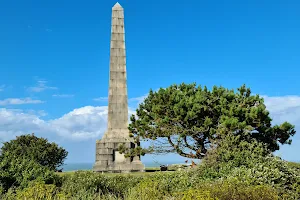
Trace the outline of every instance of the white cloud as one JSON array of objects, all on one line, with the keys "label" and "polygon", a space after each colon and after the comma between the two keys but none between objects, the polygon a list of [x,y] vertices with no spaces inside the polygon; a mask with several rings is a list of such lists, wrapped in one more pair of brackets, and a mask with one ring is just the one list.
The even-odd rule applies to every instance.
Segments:
[{"label": "white cloud", "polygon": [[57,87],[47,86],[47,81],[43,80],[38,80],[37,83],[37,85],[32,87],[29,87],[28,90],[32,92],[41,92],[47,90],[54,90],[58,89]]},{"label": "white cloud", "polygon": [[295,130],[297,131],[296,135],[292,138],[292,144],[290,145],[285,145],[281,146],[279,151],[276,152],[276,155],[278,155],[282,157],[287,160],[300,162],[298,154],[299,154],[300,148],[300,96],[292,96],[274,97],[270,97],[264,96],[265,102],[266,105],[268,110],[270,111],[270,115],[273,119],[273,124],[279,124],[285,121],[286,121],[294,125],[295,125]]},{"label": "white cloud", "polygon": [[1,108],[0,111],[0,139],[5,140],[5,141],[14,138],[15,136],[27,133],[38,132],[42,129],[46,128],[47,124],[41,119],[36,115],[31,114],[23,112],[22,110],[17,110]]},{"label": "white cloud", "polygon": [[70,98],[75,96],[72,94],[53,94],[52,97],[63,98]]},{"label": "white cloud", "polygon": [[275,97],[261,96],[263,97],[268,108],[274,112],[281,112],[287,110],[291,108],[298,107],[300,107],[300,96],[291,96]]},{"label": "white cloud", "polygon": [[40,100],[36,100],[29,98],[6,98],[8,99],[0,100],[0,104],[1,106],[10,105],[15,105],[30,104],[37,104],[44,103],[44,102]]},{"label": "white cloud", "polygon": [[270,112],[270,114],[274,120],[275,123],[281,123],[285,121],[287,121],[298,126],[300,126],[300,96],[291,96],[273,97],[263,96],[265,101],[265,104]]},{"label": "white cloud", "polygon": [[97,98],[92,99],[95,101],[108,101],[108,97],[99,97]]},{"label": "white cloud", "polygon": [[77,139],[86,139],[100,137],[104,132],[106,128],[107,116],[107,106],[97,107],[88,106],[76,109],[72,111],[59,118],[48,122],[51,127],[59,135],[70,138]]},{"label": "white cloud", "polygon": [[[107,125],[107,106],[94,107],[92,106],[86,106],[81,108],[75,109],[59,118],[51,120],[44,120],[40,118],[44,115],[42,111],[38,112],[30,112],[21,110],[13,109],[6,109],[4,108],[0,109],[0,139],[8,140],[13,138],[18,135],[23,134],[31,133],[33,132],[46,137],[50,135],[73,140],[84,140],[100,138],[104,133],[106,129]],[[135,112],[129,109],[129,116]]]}]

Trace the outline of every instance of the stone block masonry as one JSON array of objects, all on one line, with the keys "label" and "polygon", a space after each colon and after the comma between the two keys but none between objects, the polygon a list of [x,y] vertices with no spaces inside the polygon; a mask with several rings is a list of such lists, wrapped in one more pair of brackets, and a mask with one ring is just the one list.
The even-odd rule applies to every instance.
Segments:
[{"label": "stone block masonry", "polygon": [[120,4],[116,3],[112,9],[111,39],[110,46],[110,72],[109,76],[108,119],[107,130],[102,139],[96,141],[96,161],[93,167],[93,171],[102,172],[121,172],[144,171],[145,167],[140,160],[140,157],[128,158],[118,152],[118,148],[121,143],[130,148],[134,148],[136,145],[129,136],[128,123],[128,103],[127,88],[126,65],[125,33],[124,22],[124,11]]}]

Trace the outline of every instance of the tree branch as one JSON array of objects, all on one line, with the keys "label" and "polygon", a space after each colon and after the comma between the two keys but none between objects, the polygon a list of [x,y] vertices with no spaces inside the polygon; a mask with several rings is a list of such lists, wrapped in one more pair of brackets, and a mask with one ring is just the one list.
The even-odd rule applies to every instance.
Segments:
[{"label": "tree branch", "polygon": [[170,136],[167,137],[170,144],[171,144],[178,154],[184,157],[191,158],[196,158],[194,154],[188,154],[183,152],[178,146],[179,145],[175,145],[172,141]]}]

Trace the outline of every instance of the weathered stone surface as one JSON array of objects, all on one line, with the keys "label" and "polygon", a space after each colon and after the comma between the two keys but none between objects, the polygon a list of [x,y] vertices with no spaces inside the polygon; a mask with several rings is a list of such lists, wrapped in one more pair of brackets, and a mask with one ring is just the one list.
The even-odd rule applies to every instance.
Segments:
[{"label": "weathered stone surface", "polygon": [[131,138],[129,138],[128,121],[128,103],[127,88],[126,65],[125,35],[124,22],[124,13],[123,9],[119,3],[116,3],[112,10],[111,40],[110,47],[110,67],[109,90],[108,120],[108,127],[102,139],[96,141],[96,161],[92,171],[105,172],[121,172],[144,171],[145,167],[141,162],[139,157],[137,156],[133,158],[125,158],[124,155],[118,152],[118,148],[120,144],[124,144],[127,147],[132,148],[136,147]]}]

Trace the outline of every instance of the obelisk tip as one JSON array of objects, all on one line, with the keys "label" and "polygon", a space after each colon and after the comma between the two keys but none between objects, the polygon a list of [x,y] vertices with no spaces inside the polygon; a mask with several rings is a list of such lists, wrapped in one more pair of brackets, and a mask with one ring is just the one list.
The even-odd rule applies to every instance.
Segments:
[{"label": "obelisk tip", "polygon": [[123,8],[122,7],[118,2],[117,2],[113,7],[113,9]]}]

